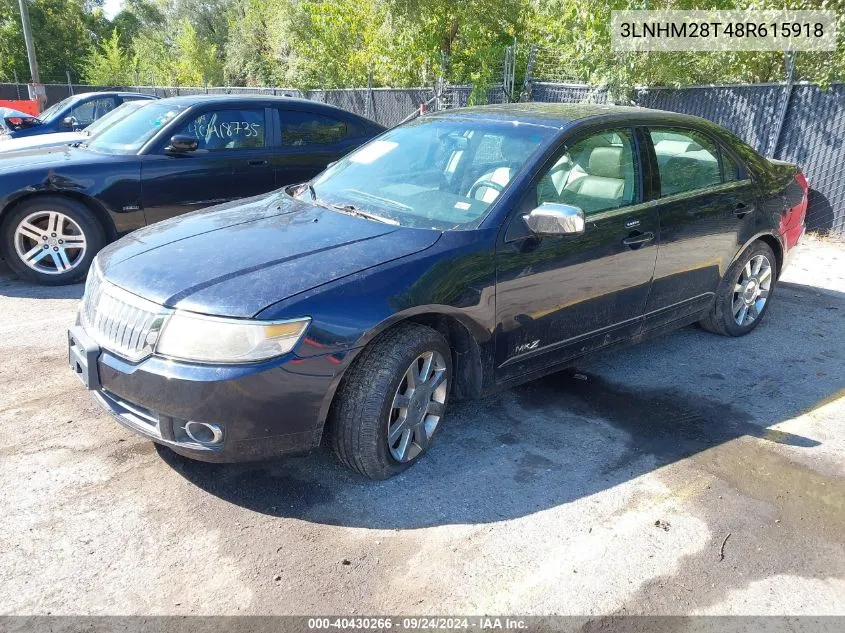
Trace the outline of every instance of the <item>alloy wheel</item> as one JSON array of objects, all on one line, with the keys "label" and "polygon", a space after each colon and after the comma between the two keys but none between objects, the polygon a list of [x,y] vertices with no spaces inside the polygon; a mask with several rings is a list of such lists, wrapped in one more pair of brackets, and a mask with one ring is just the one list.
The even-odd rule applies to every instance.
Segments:
[{"label": "alloy wheel", "polygon": [[771,263],[765,255],[759,254],[749,259],[742,271],[735,285],[733,294],[732,307],[735,322],[741,326],[747,326],[756,320],[762,312],[770,294],[773,280],[773,271]]},{"label": "alloy wheel", "polygon": [[389,415],[387,430],[387,442],[392,457],[399,463],[407,463],[416,458],[429,444],[445,410],[446,397],[448,392],[447,365],[443,356],[438,351],[429,351],[421,354],[412,362],[406,371],[395,393]]},{"label": "alloy wheel", "polygon": [[66,273],[76,268],[85,257],[87,246],[85,235],[77,222],[63,213],[51,210],[42,210],[30,214],[23,218],[15,229],[14,243],[17,254],[23,263],[39,273],[54,275]]}]

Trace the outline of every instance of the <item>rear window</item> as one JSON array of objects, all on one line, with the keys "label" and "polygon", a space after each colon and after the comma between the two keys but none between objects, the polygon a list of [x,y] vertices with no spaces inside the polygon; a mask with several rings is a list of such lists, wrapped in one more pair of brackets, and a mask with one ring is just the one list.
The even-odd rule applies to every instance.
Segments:
[{"label": "rear window", "polygon": [[649,133],[654,147],[660,177],[662,197],[703,189],[720,184],[722,180],[718,147],[708,138],[694,130],[682,129],[650,129]]},{"label": "rear window", "polygon": [[338,142],[347,137],[348,127],[346,122],[335,118],[319,114],[300,111],[293,111],[279,110],[281,129],[281,142],[283,146],[291,146],[295,147],[304,146],[326,145]]}]

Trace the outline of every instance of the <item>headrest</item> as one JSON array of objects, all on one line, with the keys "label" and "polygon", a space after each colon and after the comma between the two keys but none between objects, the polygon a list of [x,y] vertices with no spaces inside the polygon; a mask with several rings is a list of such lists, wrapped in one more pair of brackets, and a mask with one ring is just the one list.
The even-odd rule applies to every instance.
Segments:
[{"label": "headrest", "polygon": [[697,143],[686,140],[677,140],[665,139],[658,142],[654,145],[655,153],[659,155],[673,155],[700,150],[703,148]]},{"label": "headrest", "polygon": [[624,172],[622,162],[624,148],[620,147],[596,147],[591,151],[588,166],[588,170],[589,175],[618,179],[624,179]]},{"label": "headrest", "polygon": [[503,157],[506,161],[516,162],[520,162],[526,159],[536,148],[538,143],[530,138],[525,138],[518,136],[506,136],[502,139],[500,151]]}]

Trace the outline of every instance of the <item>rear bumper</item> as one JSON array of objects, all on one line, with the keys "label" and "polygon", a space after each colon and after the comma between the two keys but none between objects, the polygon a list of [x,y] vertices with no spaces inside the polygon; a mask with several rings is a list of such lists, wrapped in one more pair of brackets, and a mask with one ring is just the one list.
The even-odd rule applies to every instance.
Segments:
[{"label": "rear bumper", "polygon": [[[222,366],[187,364],[153,356],[137,364],[132,364],[96,346],[78,325],[69,331],[69,357],[71,365],[99,402],[120,424],[183,455],[203,461],[236,462],[307,452],[319,445],[329,401],[347,361],[345,353],[304,358],[289,354],[267,362],[240,366]],[[222,441],[212,445],[203,445],[192,440],[184,431],[188,421],[211,424],[222,430]]]},{"label": "rear bumper", "polygon": [[780,274],[790,265],[794,258],[797,251],[796,247],[806,232],[806,225],[802,222],[796,226],[787,230],[781,235],[784,246],[784,259],[781,268]]}]

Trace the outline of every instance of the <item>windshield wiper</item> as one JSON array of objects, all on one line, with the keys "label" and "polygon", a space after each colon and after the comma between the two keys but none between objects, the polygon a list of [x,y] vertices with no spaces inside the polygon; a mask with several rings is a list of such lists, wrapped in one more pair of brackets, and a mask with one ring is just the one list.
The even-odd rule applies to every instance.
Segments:
[{"label": "windshield wiper", "polygon": [[335,204],[328,204],[332,208],[348,214],[381,222],[393,225],[399,225],[398,221],[387,218],[362,210],[355,206],[350,204],[343,205]]},{"label": "windshield wiper", "polygon": [[344,213],[393,225],[398,225],[398,222],[360,209],[353,205],[349,204],[344,205],[329,203],[318,198],[315,189],[309,181],[306,185],[313,203],[328,209],[333,209]]}]

